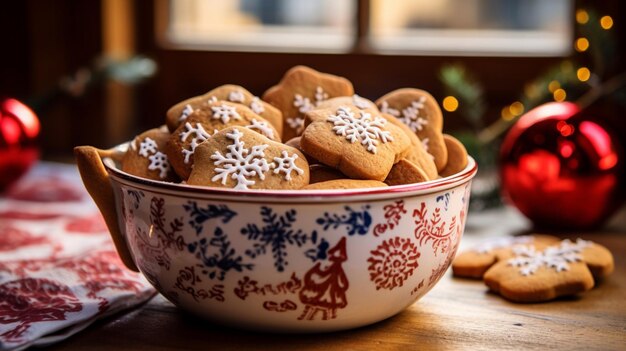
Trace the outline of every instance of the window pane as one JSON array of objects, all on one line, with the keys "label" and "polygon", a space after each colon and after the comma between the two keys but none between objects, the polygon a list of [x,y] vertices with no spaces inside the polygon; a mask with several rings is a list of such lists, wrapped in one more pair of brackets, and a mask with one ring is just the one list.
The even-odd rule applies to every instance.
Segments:
[{"label": "window pane", "polygon": [[567,54],[571,50],[572,30],[572,0],[398,0],[392,1],[372,0],[371,7],[372,39],[373,46],[382,51],[404,53],[413,52],[455,55],[483,55],[487,54],[500,55],[529,55],[552,56]]},{"label": "window pane", "polygon": [[170,0],[169,5],[169,19],[167,35],[170,42],[182,45],[200,45],[207,49],[221,50],[290,51],[347,51],[352,43],[354,14],[355,10],[354,1],[350,0]]}]

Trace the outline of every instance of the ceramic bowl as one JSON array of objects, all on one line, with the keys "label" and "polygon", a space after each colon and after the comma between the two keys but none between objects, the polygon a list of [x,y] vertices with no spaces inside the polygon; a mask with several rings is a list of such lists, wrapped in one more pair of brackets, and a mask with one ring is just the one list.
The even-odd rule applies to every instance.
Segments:
[{"label": "ceramic bowl", "polygon": [[423,183],[372,189],[299,191],[241,191],[174,184],[142,179],[121,171],[109,153],[91,148],[77,152],[77,160],[86,186],[103,212],[120,255],[129,268],[140,270],[158,291],[182,309],[224,325],[276,332],[321,332],[354,328],[386,319],[405,309],[429,291],[444,274],[454,257],[463,233],[469,200],[471,180],[476,173],[476,163],[471,159],[466,169],[453,176]]}]

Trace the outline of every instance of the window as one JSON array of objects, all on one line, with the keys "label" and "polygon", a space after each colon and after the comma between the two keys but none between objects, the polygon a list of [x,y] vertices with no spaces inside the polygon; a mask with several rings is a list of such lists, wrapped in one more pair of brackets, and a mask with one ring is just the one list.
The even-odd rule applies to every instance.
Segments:
[{"label": "window", "polygon": [[169,21],[166,35],[169,42],[184,46],[202,47],[213,50],[257,51],[318,52],[344,52],[352,45],[355,2],[350,0],[178,0],[169,3]]},{"label": "window", "polygon": [[[320,52],[346,53],[352,50],[358,40],[365,40],[372,52],[387,54],[420,54],[480,56],[563,56],[570,52],[573,31],[570,19],[573,9],[572,0],[374,0],[367,1],[341,0],[170,0],[160,16],[167,18],[162,35],[166,45],[206,50],[227,51]],[[357,17],[358,3],[370,9],[363,15]],[[368,35],[358,38],[358,27],[366,27]]]},{"label": "window", "polygon": [[571,51],[572,31],[571,14],[573,13],[571,1],[567,0],[411,0],[396,0],[392,3],[384,0],[371,0],[372,46],[383,52],[452,55],[462,55],[551,56],[563,56]]}]

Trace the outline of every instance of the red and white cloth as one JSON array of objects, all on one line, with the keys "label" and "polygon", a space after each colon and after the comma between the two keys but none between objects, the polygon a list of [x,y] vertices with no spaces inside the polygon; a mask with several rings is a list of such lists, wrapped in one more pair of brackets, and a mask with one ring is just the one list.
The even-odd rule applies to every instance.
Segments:
[{"label": "red and white cloth", "polygon": [[125,268],[117,255],[104,222],[95,205],[84,189],[76,168],[72,166],[40,162],[32,171],[9,190],[0,196],[0,350],[19,350],[35,345],[47,345],[64,339],[83,329],[96,320],[119,311],[141,304],[153,296],[156,292],[142,276]]}]

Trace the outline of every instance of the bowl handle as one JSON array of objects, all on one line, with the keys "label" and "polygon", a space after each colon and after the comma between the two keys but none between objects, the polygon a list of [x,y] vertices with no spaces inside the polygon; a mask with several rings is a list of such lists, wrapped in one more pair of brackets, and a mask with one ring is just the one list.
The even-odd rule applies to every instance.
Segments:
[{"label": "bowl handle", "polygon": [[125,266],[131,270],[138,272],[139,271],[133,260],[125,239],[120,229],[115,204],[115,200],[112,186],[107,172],[104,167],[101,157],[108,157],[113,152],[106,150],[100,150],[94,147],[88,146],[81,146],[73,148],[81,178],[87,190],[97,205],[104,218],[118,253]]}]

